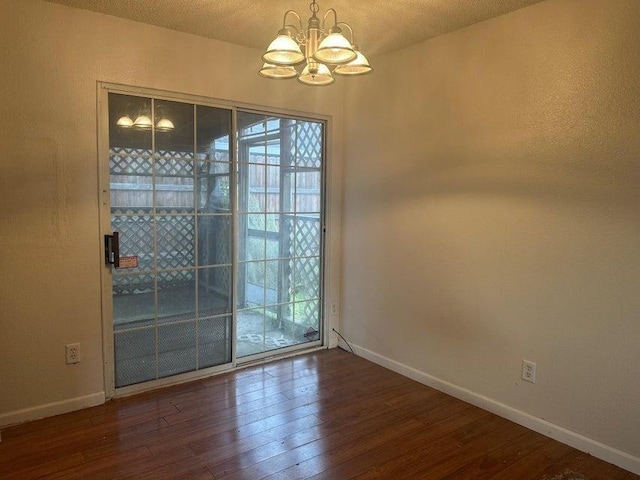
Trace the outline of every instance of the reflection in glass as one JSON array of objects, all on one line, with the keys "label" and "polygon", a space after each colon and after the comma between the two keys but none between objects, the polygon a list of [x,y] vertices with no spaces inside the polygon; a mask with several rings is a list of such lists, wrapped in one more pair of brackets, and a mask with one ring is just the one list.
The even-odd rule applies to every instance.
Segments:
[{"label": "reflection in glass", "polygon": [[[112,229],[121,233],[121,255],[138,256],[138,268],[124,272],[114,271],[113,278],[117,387],[231,361],[231,328],[236,320],[238,357],[313,341],[308,332],[318,333],[321,289],[321,238],[323,123],[239,111],[237,116],[238,136],[231,133],[231,110],[151,98],[109,94],[109,140]],[[238,302],[238,318],[232,320],[234,288]],[[232,169],[232,141],[237,141],[237,160]],[[148,129],[135,119],[149,117]],[[233,259],[234,241],[237,237],[237,259]],[[236,219],[232,206],[236,201],[239,214]]]},{"label": "reflection in glass", "polygon": [[198,270],[198,316],[199,318],[232,313],[232,266],[221,267],[203,268]]},{"label": "reflection in glass", "polygon": [[231,150],[230,146],[231,118],[231,111],[226,109],[197,105],[196,107],[197,143],[197,157],[199,160],[220,161],[230,161],[229,153]]},{"label": "reflection in glass", "polygon": [[109,159],[111,214],[111,230],[120,232],[120,256],[138,256],[138,268],[113,271],[114,341],[116,364],[116,388],[231,361],[231,341],[233,220],[231,214],[231,110],[196,105],[187,103],[109,93]]},{"label": "reflection in glass", "polygon": [[162,120],[170,120],[176,129],[160,130],[156,128],[155,137],[156,158],[168,158],[176,160],[185,160],[192,159],[194,155],[194,106],[190,104],[163,100],[155,100],[155,120],[156,124]]},{"label": "reflection in glass", "polygon": [[232,264],[232,219],[231,215],[198,215],[198,265],[203,266],[228,264]]},{"label": "reflection in glass", "polygon": [[199,162],[198,167],[198,208],[200,213],[223,213],[230,212],[231,207],[230,192],[230,184],[229,163],[223,163]]},{"label": "reflection in glass", "polygon": [[142,97],[110,93],[109,96],[109,136],[110,150],[117,149],[115,150],[121,152],[131,155],[140,155],[148,152],[152,147],[152,131],[148,129],[134,128],[134,122],[142,115],[149,115],[151,110],[151,99]]}]

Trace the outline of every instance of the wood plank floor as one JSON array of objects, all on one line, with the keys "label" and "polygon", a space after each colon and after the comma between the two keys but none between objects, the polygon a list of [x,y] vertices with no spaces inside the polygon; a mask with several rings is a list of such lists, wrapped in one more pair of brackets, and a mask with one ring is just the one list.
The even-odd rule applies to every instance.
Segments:
[{"label": "wood plank floor", "polygon": [[378,366],[337,348],[287,359],[115,401],[100,406],[4,429],[0,446],[0,479],[134,479],[138,480],[271,479],[495,479],[551,479],[565,472],[578,472],[583,479],[631,480],[639,477]]}]

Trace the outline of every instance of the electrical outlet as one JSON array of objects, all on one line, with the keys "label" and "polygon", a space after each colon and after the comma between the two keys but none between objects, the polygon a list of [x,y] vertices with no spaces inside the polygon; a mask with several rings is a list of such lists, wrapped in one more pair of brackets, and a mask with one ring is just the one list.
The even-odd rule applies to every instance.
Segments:
[{"label": "electrical outlet", "polygon": [[536,363],[525,359],[522,359],[522,372],[521,376],[523,380],[531,383],[535,383],[536,379]]},{"label": "electrical outlet", "polygon": [[68,344],[65,346],[66,358],[66,364],[75,364],[80,362],[80,343],[75,343],[73,344]]},{"label": "electrical outlet", "polygon": [[332,315],[337,315],[338,313],[338,308],[337,304],[333,303],[332,305],[331,303],[331,311]]}]

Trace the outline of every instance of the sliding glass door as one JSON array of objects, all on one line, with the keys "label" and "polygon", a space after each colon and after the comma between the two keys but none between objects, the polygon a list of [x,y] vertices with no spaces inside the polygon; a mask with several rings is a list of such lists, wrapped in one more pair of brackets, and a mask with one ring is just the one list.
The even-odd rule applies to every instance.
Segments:
[{"label": "sliding glass door", "polygon": [[324,126],[323,122],[214,107],[191,102],[112,92],[108,94],[109,140],[108,209],[109,227],[105,240],[106,269],[109,288],[104,291],[111,308],[114,389],[219,366],[229,366],[273,354],[275,350],[285,351],[321,344],[323,185]]},{"label": "sliding glass door", "polygon": [[[109,146],[110,200],[111,231],[119,233],[119,266],[113,269],[112,285],[115,388],[231,362],[232,347],[232,258],[233,224],[230,181],[230,146],[231,110],[111,93],[109,97],[110,125]],[[132,126],[127,119],[141,124]]]}]

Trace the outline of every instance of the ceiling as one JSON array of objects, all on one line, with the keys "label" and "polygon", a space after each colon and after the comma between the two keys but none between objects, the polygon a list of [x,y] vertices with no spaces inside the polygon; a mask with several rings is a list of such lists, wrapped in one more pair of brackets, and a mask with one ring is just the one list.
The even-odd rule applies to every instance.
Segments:
[{"label": "ceiling", "polygon": [[[308,0],[63,0],[45,0],[52,2],[111,15],[197,35],[264,50],[282,25],[282,18],[286,10],[293,9],[299,13],[305,25],[310,13]],[[364,54],[370,57],[394,51],[511,11],[536,3],[542,0],[366,0],[317,0],[321,16],[330,8],[337,10],[338,20],[351,24],[355,34],[355,40]]]}]

